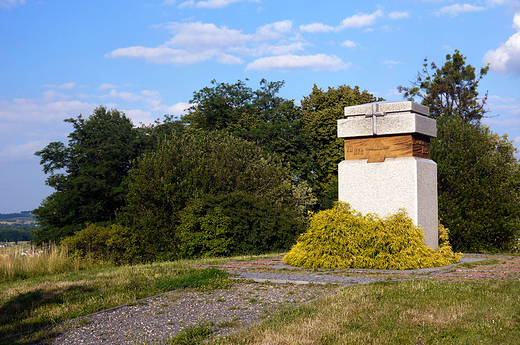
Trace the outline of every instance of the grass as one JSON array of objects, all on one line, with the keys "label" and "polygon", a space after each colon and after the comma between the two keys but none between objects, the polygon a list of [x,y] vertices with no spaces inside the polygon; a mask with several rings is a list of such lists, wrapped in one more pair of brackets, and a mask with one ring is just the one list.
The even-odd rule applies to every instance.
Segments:
[{"label": "grass", "polygon": [[5,248],[0,248],[0,283],[54,274],[68,272],[73,272],[92,268],[99,265],[94,265],[92,261],[75,259],[69,257],[67,251],[54,245],[49,245],[38,247],[34,247],[28,244],[23,245],[16,245]]},{"label": "grass", "polygon": [[168,291],[180,289],[194,289],[201,290],[224,289],[229,288],[231,283],[229,279],[227,279],[229,275],[228,273],[214,268],[207,268],[202,270],[192,270],[191,274],[179,277],[166,277],[161,279],[156,282],[156,287],[163,291]]},{"label": "grass", "polygon": [[[520,279],[508,279],[487,281],[451,280],[436,281],[427,277],[396,283],[381,283],[351,286],[338,293],[302,306],[290,308],[265,318],[266,322],[227,338],[211,339],[214,325],[202,324],[186,328],[184,332],[168,341],[173,344],[198,344],[204,339],[214,344],[441,344],[517,344],[520,337]],[[36,331],[41,327],[76,318],[79,325],[87,323],[87,319],[80,317],[101,310],[128,303],[139,303],[140,299],[160,293],[168,289],[194,289],[203,290],[226,287],[230,284],[225,274],[213,268],[196,271],[190,265],[211,266],[230,260],[239,261],[256,260],[260,257],[244,257],[237,258],[209,259],[191,261],[180,261],[120,267],[69,267],[70,271],[52,274],[42,272],[32,277],[21,275],[4,278],[0,283],[0,344],[18,344],[41,341],[53,335],[47,331]],[[221,322],[218,327],[237,327],[241,324],[233,320]],[[5,337],[22,332],[32,332],[23,339]],[[252,303],[259,303],[255,296],[249,295],[246,299]],[[483,264],[494,265],[500,263],[493,259]]]},{"label": "grass", "polygon": [[174,337],[168,340],[168,344],[179,345],[193,345],[200,344],[207,338],[211,336],[214,332],[213,328],[211,323],[199,323],[196,325],[187,327],[180,332]]},{"label": "grass", "polygon": [[[6,337],[25,332],[32,332],[42,327],[51,325],[113,307],[133,302],[165,291],[169,288],[156,282],[185,282],[173,288],[192,288],[204,290],[215,288],[226,288],[231,284],[222,272],[215,269],[204,270],[202,275],[204,279],[200,280],[201,274],[200,270],[189,268],[191,261],[180,261],[176,262],[122,267],[108,267],[41,276],[0,283],[0,344],[7,343],[12,344],[13,340]],[[45,332],[35,333],[37,337],[47,337],[52,335]],[[29,341],[42,341],[33,337]]]},{"label": "grass", "polygon": [[520,336],[520,282],[516,280],[484,282],[467,281],[459,282],[439,282],[427,279],[396,283],[381,283],[352,286],[336,294],[303,306],[288,309],[276,315],[266,322],[250,329],[222,339],[214,339],[213,344],[412,344],[517,344]]}]

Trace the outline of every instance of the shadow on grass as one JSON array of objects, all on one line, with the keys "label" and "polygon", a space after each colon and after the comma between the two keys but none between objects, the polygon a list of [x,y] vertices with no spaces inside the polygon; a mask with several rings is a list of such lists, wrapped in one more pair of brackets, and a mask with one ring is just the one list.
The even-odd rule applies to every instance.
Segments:
[{"label": "shadow on grass", "polygon": [[79,296],[86,294],[91,293],[96,289],[88,286],[71,286],[64,289],[44,290],[40,289],[24,293],[20,293],[3,303],[0,308],[0,344],[24,344],[27,342],[18,342],[13,336],[23,333],[35,331],[45,326],[51,325],[64,320],[55,320],[50,317],[46,317],[43,315],[36,315],[36,311],[46,307],[50,310],[52,306],[58,306],[65,303],[62,296],[65,293]]}]

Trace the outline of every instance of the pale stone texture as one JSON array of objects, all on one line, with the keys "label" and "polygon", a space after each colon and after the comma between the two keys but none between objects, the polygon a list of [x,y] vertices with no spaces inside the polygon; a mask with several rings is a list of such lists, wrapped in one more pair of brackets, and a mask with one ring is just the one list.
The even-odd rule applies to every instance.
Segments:
[{"label": "pale stone texture", "polygon": [[[415,157],[400,157],[398,158],[388,158],[383,162],[368,163],[367,159],[343,161],[339,165],[338,177],[339,181],[339,200],[347,202],[356,210],[364,214],[369,213],[376,213],[381,216],[395,213],[404,208],[415,224],[421,226],[425,236],[425,244],[434,249],[438,248],[438,208],[437,185],[437,164],[431,160]],[[412,134],[417,133],[430,137],[436,137],[436,120],[424,116],[429,114],[429,108],[413,102],[378,102],[345,108],[345,114],[347,118],[338,120],[338,138],[348,138],[402,134]]]},{"label": "pale stone texture", "polygon": [[387,158],[384,162],[368,163],[366,159],[342,161],[339,165],[338,177],[339,181],[339,200],[347,202],[356,210],[364,214],[375,213],[383,217],[387,215],[395,213],[404,208],[414,223],[421,226],[425,236],[425,244],[434,249],[438,247],[438,220],[437,175],[437,164],[431,160],[414,157],[402,157],[400,158]]},{"label": "pale stone texture", "polygon": [[[379,110],[387,114],[377,118],[377,131],[376,135],[383,135],[417,133],[431,137],[436,137],[436,121],[423,115],[428,115],[430,110],[426,107],[412,102],[400,102],[390,103],[378,102],[363,105],[348,107],[345,108],[345,114],[346,118],[338,120],[338,137],[343,138],[347,138],[369,136],[373,136],[373,119],[364,115],[372,111],[372,104],[379,104]],[[416,113],[413,111],[421,111]]]}]

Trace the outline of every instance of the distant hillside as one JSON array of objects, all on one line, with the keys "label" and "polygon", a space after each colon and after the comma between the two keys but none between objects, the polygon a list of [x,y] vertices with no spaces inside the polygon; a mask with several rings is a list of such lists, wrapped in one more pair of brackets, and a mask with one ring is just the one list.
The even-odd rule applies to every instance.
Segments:
[{"label": "distant hillside", "polygon": [[19,213],[0,214],[0,242],[7,242],[30,241],[32,238],[32,232],[36,227],[36,219],[32,216],[31,211],[23,211]]},{"label": "distant hillside", "polygon": [[16,213],[4,214],[0,213],[0,224],[14,225],[15,224],[29,224],[33,223],[34,224],[36,220],[32,214],[31,215],[31,211],[21,211],[20,213]]}]

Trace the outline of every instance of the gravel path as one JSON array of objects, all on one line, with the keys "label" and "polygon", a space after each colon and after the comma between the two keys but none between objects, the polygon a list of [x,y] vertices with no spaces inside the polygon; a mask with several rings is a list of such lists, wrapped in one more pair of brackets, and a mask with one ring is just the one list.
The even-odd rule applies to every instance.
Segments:
[{"label": "gravel path", "polygon": [[[207,292],[175,291],[141,300],[134,304],[122,306],[83,317],[69,322],[64,333],[55,339],[53,345],[72,344],[162,344],[186,327],[195,325],[200,322],[210,323],[217,336],[231,333],[267,319],[283,307],[303,304],[337,291],[341,288],[354,284],[365,284],[381,281],[397,281],[428,278],[435,279],[520,279],[520,257],[500,257],[505,263],[469,268],[453,265],[439,268],[399,271],[377,270],[365,270],[315,271],[299,269],[283,264],[280,258],[250,262],[229,262],[216,267],[234,274],[238,280],[230,289]],[[483,260],[490,257],[465,255],[461,263]]]},{"label": "gravel path", "polygon": [[211,322],[217,336],[227,334],[267,319],[277,310],[283,307],[301,304],[330,292],[332,288],[318,285],[278,284],[266,284],[239,282],[229,289],[206,292],[176,291],[141,300],[134,305],[128,305],[101,312],[74,320],[70,325],[70,330],[55,339],[54,344],[147,344],[164,343],[185,327],[195,325],[199,322]]}]

